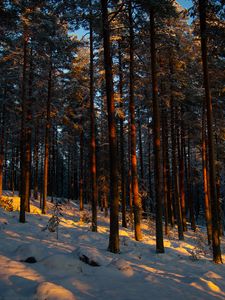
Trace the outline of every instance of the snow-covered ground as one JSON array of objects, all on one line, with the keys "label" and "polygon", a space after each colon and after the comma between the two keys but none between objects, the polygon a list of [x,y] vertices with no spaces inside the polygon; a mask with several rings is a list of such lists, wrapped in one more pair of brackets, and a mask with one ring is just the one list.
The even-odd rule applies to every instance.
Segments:
[{"label": "snow-covered ground", "polygon": [[[201,300],[214,299],[225,299],[225,265],[216,265],[212,262],[210,250],[205,244],[206,240],[205,234],[199,231],[195,234],[189,231],[185,235],[185,241],[178,241],[176,231],[171,231],[169,237],[165,239],[165,254],[155,254],[155,241],[153,223],[145,221],[143,225],[144,238],[142,242],[136,242],[133,238],[133,232],[129,229],[120,229],[121,254],[113,254],[107,251],[109,228],[109,220],[100,213],[98,233],[91,233],[90,228],[90,223],[81,221],[81,217],[88,219],[88,212],[80,213],[77,206],[71,203],[64,206],[59,227],[58,238],[56,233],[48,230],[43,230],[47,225],[53,209],[52,204],[48,203],[49,209],[49,215],[41,215],[38,202],[32,201],[31,213],[27,215],[27,221],[24,225],[18,222],[19,197],[13,197],[14,212],[8,212],[0,208],[0,299],[15,300],[33,299],[44,300],[90,300],[94,299],[101,300],[128,300],[195,299]],[[29,263],[24,261],[31,256],[37,263]],[[222,249],[224,254],[225,242],[222,239]],[[91,266],[84,262],[88,260]]]}]

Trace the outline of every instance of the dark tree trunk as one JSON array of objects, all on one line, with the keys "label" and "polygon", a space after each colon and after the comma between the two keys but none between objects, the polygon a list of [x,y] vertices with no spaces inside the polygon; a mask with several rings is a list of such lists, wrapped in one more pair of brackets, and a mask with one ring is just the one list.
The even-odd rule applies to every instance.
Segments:
[{"label": "dark tree trunk", "polygon": [[90,119],[91,129],[90,127],[91,133],[90,154],[90,160],[91,164],[90,168],[91,180],[91,196],[92,202],[91,200],[92,206],[92,230],[93,232],[97,232],[97,196],[98,198],[97,191],[97,178],[96,151],[96,146],[95,125],[95,118],[94,97],[94,80],[93,73],[94,75],[93,62],[93,30],[92,25],[93,27],[92,20],[92,5],[91,0],[90,1],[90,11],[91,9],[90,18],[90,72],[90,115],[91,121]]},{"label": "dark tree trunk", "polygon": [[[123,117],[124,116],[120,117],[120,156],[121,176],[121,192],[122,200],[121,198],[122,206],[122,226],[126,228],[127,227],[126,216],[126,189],[125,170],[125,164],[124,145],[124,130],[123,121]],[[123,100],[124,102],[123,95],[123,79],[122,60],[121,46],[121,42],[120,40],[118,44],[119,56],[119,83],[120,103],[120,108],[122,112],[123,110]]]},{"label": "dark tree trunk", "polygon": [[131,163],[131,142],[130,125],[129,123],[128,129],[129,127],[128,140],[128,174],[128,180],[127,184],[129,199],[129,206],[130,212],[129,210],[129,215],[130,227],[132,231],[133,229],[133,205],[132,188],[132,180]]},{"label": "dark tree trunk", "polygon": [[79,175],[79,201],[80,211],[83,211],[84,207],[84,191],[83,187],[84,179],[84,160],[83,156],[84,144],[84,135],[83,128],[81,128],[80,133],[80,158]]},{"label": "dark tree trunk", "polygon": [[31,47],[30,54],[30,59],[29,57],[30,62],[29,69],[28,90],[27,110],[26,119],[26,144],[25,149],[26,147],[25,154],[26,171],[25,174],[25,183],[26,189],[25,193],[26,197],[25,202],[25,208],[27,212],[30,212],[30,206],[31,186],[31,162],[32,164],[31,157],[31,149],[32,129],[31,125],[32,119],[32,104],[33,84],[33,66],[32,59],[33,61],[32,53],[32,49]]},{"label": "dark tree trunk", "polygon": [[152,213],[153,211],[152,202],[153,204],[153,200],[152,183],[152,171],[151,154],[151,126],[152,125],[148,124],[148,186],[149,184],[148,192],[149,204],[149,212]]},{"label": "dark tree trunk", "polygon": [[170,168],[169,149],[168,124],[169,126],[168,122],[167,113],[165,113],[164,118],[165,125],[164,128],[165,140],[164,144],[165,150],[165,165],[166,169],[167,189],[167,196],[168,214],[168,221],[173,228],[175,224],[174,215],[174,207],[172,199],[172,188],[171,175]]},{"label": "dark tree trunk", "polygon": [[38,183],[39,165],[39,123],[37,120],[35,127],[35,136],[34,153],[34,166],[35,164],[34,173],[34,191],[33,195],[34,199],[38,199]]},{"label": "dark tree trunk", "polygon": [[[186,217],[186,207],[185,202],[186,204],[185,197],[185,176],[184,171],[185,173],[184,164],[184,134],[182,116],[180,119],[180,126],[178,134],[178,139],[180,142],[180,146],[179,165],[179,169],[180,187],[180,198],[181,204],[182,220],[183,230],[186,231],[187,231]],[[181,111],[180,114],[182,113]]]},{"label": "dark tree trunk", "polygon": [[168,145],[167,126],[168,126],[167,121],[167,116],[166,118],[167,111],[163,111],[162,114],[162,131],[163,151],[163,178],[164,204],[164,209],[165,229],[165,235],[169,234],[168,233],[168,197],[170,197],[170,193],[168,187],[168,177],[167,179],[168,172],[167,168],[168,168]]},{"label": "dark tree trunk", "polygon": [[193,192],[193,188],[191,182],[192,182],[191,173],[192,175],[191,164],[191,155],[190,138],[190,134],[188,137],[188,193],[189,199],[188,197],[189,209],[189,217],[191,225],[191,229],[195,231],[196,229],[195,218],[194,205]]},{"label": "dark tree trunk", "polygon": [[[140,170],[140,186],[141,192],[144,192],[144,170],[143,155],[142,138],[142,126],[140,113],[140,109],[138,107],[138,136],[139,152]],[[142,196],[142,207],[144,212],[146,212],[146,197],[144,196]]]},{"label": "dark tree trunk", "polygon": [[120,251],[119,246],[119,222],[118,218],[119,212],[119,201],[118,186],[117,163],[117,143],[116,132],[115,115],[114,92],[113,87],[112,64],[112,59],[110,51],[110,30],[108,16],[107,0],[101,0],[102,21],[103,25],[103,32],[104,54],[104,62],[105,72],[106,88],[108,119],[109,146],[110,176],[110,231],[109,244],[108,248],[110,252],[117,253]]},{"label": "dark tree trunk", "polygon": [[1,200],[3,189],[3,174],[4,156],[4,142],[5,124],[5,106],[3,103],[2,108],[1,120],[0,135],[0,198]]},{"label": "dark tree trunk", "polygon": [[131,0],[129,0],[129,37],[130,57],[129,55],[130,62],[130,66],[129,73],[130,71],[129,94],[129,103],[130,123],[131,145],[131,162],[132,184],[133,201],[134,209],[134,220],[135,238],[138,242],[142,239],[141,226],[141,211],[142,207],[141,204],[141,200],[139,196],[138,177],[137,170],[137,166],[136,143],[136,135],[135,114],[134,91],[134,70],[133,65],[134,59],[133,38],[134,40],[133,26],[132,7]]},{"label": "dark tree trunk", "polygon": [[[172,153],[172,168],[174,187],[174,195],[175,209],[176,217],[178,228],[178,234],[179,240],[183,240],[184,238],[183,232],[182,217],[180,201],[179,196],[179,182],[177,166],[177,155],[176,151],[177,147],[176,130],[175,121],[175,109],[174,105],[173,88],[172,83],[171,86],[171,97],[170,101],[171,115],[171,133]],[[171,75],[173,75],[173,69],[172,60],[170,63]]]},{"label": "dark tree trunk", "polygon": [[212,213],[212,241],[213,255],[213,259],[215,263],[222,263],[221,251],[220,244],[220,238],[219,234],[220,230],[219,225],[219,216],[217,199],[216,190],[216,183],[215,160],[214,142],[213,133],[213,127],[212,104],[211,93],[210,88],[208,71],[207,50],[207,37],[206,12],[208,5],[208,0],[199,0],[200,27],[201,45],[202,56],[203,70],[204,82],[205,94],[205,98],[207,110],[207,122],[208,136],[209,158],[209,170],[210,190],[210,194]]},{"label": "dark tree trunk", "polygon": [[21,127],[20,153],[20,166],[21,170],[20,179],[20,213],[19,220],[21,223],[25,223],[25,219],[26,201],[27,197],[26,192],[27,190],[26,185],[27,181],[25,180],[27,163],[26,165],[26,146],[27,142],[26,127],[27,107],[26,90],[27,90],[26,85],[27,61],[27,57],[28,37],[26,31],[26,27],[24,26],[23,48],[23,65],[22,84],[21,105],[22,106]]},{"label": "dark tree trunk", "polygon": [[162,190],[161,185],[161,175],[160,152],[160,115],[158,99],[158,92],[156,64],[156,58],[155,35],[155,16],[154,9],[150,9],[150,20],[151,54],[151,64],[152,78],[152,82],[153,114],[153,124],[154,146],[155,170],[155,188],[156,210],[156,252],[160,253],[164,253],[163,233],[162,214],[162,201],[161,194]]},{"label": "dark tree trunk", "polygon": [[47,109],[46,114],[47,112],[46,118],[45,137],[45,144],[44,163],[44,167],[43,186],[43,194],[42,213],[46,215],[47,205],[48,183],[49,160],[49,146],[50,126],[50,118],[51,108],[52,88],[52,62],[50,61],[49,71],[48,78],[48,86],[47,105]]},{"label": "dark tree trunk", "polygon": [[211,216],[210,197],[208,187],[208,177],[207,158],[206,139],[206,131],[205,116],[206,118],[205,111],[205,106],[203,102],[203,106],[202,125],[202,164],[203,180],[204,196],[205,216],[207,231],[208,243],[210,246],[212,239],[212,221]]}]

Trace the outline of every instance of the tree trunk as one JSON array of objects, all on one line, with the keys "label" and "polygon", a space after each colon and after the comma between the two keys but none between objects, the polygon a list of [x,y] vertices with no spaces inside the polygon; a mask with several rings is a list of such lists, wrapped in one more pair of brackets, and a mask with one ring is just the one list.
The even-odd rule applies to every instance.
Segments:
[{"label": "tree trunk", "polygon": [[119,224],[118,220],[119,210],[119,200],[118,187],[117,164],[117,143],[116,132],[115,115],[114,92],[113,87],[112,64],[112,59],[110,51],[110,30],[108,16],[107,0],[101,0],[101,6],[103,29],[104,57],[105,78],[106,82],[107,109],[108,111],[108,123],[109,145],[110,177],[110,229],[109,244],[108,248],[110,252],[117,253],[120,251],[119,246]]},{"label": "tree trunk", "polygon": [[202,126],[202,164],[203,180],[204,196],[205,216],[207,231],[208,243],[210,246],[212,239],[212,225],[210,201],[210,197],[208,187],[208,178],[207,159],[206,140],[206,133],[205,114],[205,106],[203,102]]},{"label": "tree trunk", "polygon": [[[142,125],[141,121],[140,110],[138,106],[138,136],[139,152],[140,170],[140,188],[141,192],[144,192],[145,187],[144,186],[144,170],[143,155],[142,138]],[[142,207],[144,212],[146,212],[146,197],[144,196],[142,196]]]},{"label": "tree trunk", "polygon": [[50,119],[51,107],[52,87],[52,62],[50,61],[49,71],[48,80],[48,87],[47,106],[46,124],[45,131],[45,145],[44,164],[44,169],[43,188],[43,194],[42,213],[45,214],[46,214],[47,205],[48,183],[49,160],[49,145],[50,125]]},{"label": "tree trunk", "polygon": [[[182,218],[180,201],[179,196],[179,183],[177,165],[177,155],[176,153],[177,145],[175,119],[175,109],[174,105],[173,88],[172,83],[171,85],[171,97],[170,101],[171,117],[171,132],[172,152],[172,167],[174,186],[174,195],[175,209],[176,217],[178,228],[178,234],[179,240],[183,240],[184,239],[183,232]],[[170,65],[171,76],[172,74],[173,76],[173,63],[171,60]]]},{"label": "tree trunk", "polygon": [[34,172],[34,190],[33,195],[34,199],[38,199],[38,182],[39,164],[39,131],[39,123],[37,120],[35,128],[35,137],[34,154],[34,163],[35,167]]},{"label": "tree trunk", "polygon": [[[130,125],[129,123],[128,129],[129,127],[128,140],[128,174],[128,180],[127,184],[129,199],[129,209],[130,209],[129,213],[129,217],[130,227],[133,232],[133,205],[132,188],[132,180],[131,163],[131,142]],[[129,122],[130,124],[130,119]]]},{"label": "tree trunk", "polygon": [[[124,134],[123,117],[124,116],[120,117],[120,156],[121,176],[121,192],[122,200],[121,198],[122,206],[122,227],[123,227],[127,228],[126,215],[126,189],[125,170],[125,165],[124,146]],[[119,83],[120,103],[120,108],[122,112],[123,110],[123,100],[124,102],[123,95],[123,80],[122,61],[121,47],[121,43],[120,40],[118,44],[119,56]]]},{"label": "tree trunk", "polygon": [[188,201],[189,205],[189,217],[191,225],[191,229],[195,231],[196,230],[195,217],[194,207],[193,198],[193,188],[191,182],[192,182],[191,173],[192,175],[191,164],[191,153],[190,148],[191,150],[190,143],[190,136],[188,136],[188,193],[189,197]]},{"label": "tree trunk", "polygon": [[155,170],[155,188],[156,210],[156,253],[164,253],[163,233],[162,214],[161,181],[161,175],[160,152],[160,115],[158,99],[157,71],[156,68],[156,58],[155,35],[155,16],[154,9],[150,9],[150,24],[151,58],[152,84],[153,111],[153,124],[154,146]]},{"label": "tree trunk", "polygon": [[27,163],[26,165],[26,136],[27,138],[26,131],[26,121],[27,113],[26,84],[27,62],[27,55],[28,37],[26,31],[27,30],[25,26],[24,25],[23,48],[23,65],[22,84],[21,105],[22,106],[21,127],[20,153],[20,166],[21,170],[20,179],[20,213],[19,220],[21,223],[25,223],[26,198],[27,198],[26,192],[27,190],[26,185],[27,181],[25,180]]},{"label": "tree trunk", "polygon": [[166,129],[168,125],[167,122],[167,116],[166,118],[167,111],[163,111],[162,114],[162,131],[163,151],[163,188],[164,194],[163,192],[164,198],[164,209],[165,229],[165,235],[169,234],[168,233],[168,197],[170,197],[170,193],[168,187],[168,180],[167,176],[168,172],[167,170],[168,164],[167,158],[169,157],[167,156],[168,150],[168,142],[167,129]]},{"label": "tree trunk", "polygon": [[91,133],[90,154],[90,160],[91,164],[90,168],[91,180],[91,194],[92,202],[91,200],[92,206],[92,230],[93,232],[97,232],[97,196],[98,198],[97,191],[97,183],[96,166],[97,168],[96,161],[96,147],[95,126],[95,118],[94,97],[94,82],[93,71],[94,73],[93,64],[93,38],[92,17],[92,4],[91,0],[90,1],[90,11],[91,9],[90,16],[90,71],[89,69],[90,75],[90,113],[91,121],[90,119],[91,129],[90,127]]},{"label": "tree trunk", "polygon": [[130,71],[129,94],[129,103],[130,123],[131,145],[131,162],[132,184],[133,201],[134,209],[134,220],[135,238],[138,242],[142,239],[141,226],[141,200],[139,196],[138,177],[137,170],[137,166],[136,143],[136,135],[135,114],[134,91],[134,71],[133,67],[134,57],[133,41],[134,37],[133,30],[133,26],[132,7],[131,0],[129,0],[129,37],[130,57],[129,55],[130,62],[130,66],[129,73]]},{"label": "tree trunk", "polygon": [[83,128],[81,128],[80,131],[80,162],[79,179],[79,199],[80,211],[83,211],[84,207],[84,193],[83,189],[84,173],[84,161],[83,157],[84,143],[84,135]]},{"label": "tree trunk", "polygon": [[208,136],[209,158],[209,168],[210,192],[210,196],[212,212],[212,241],[213,255],[213,259],[215,263],[222,263],[221,251],[220,244],[220,238],[219,234],[220,230],[219,225],[219,216],[217,199],[216,190],[216,180],[215,163],[215,159],[213,131],[212,101],[209,80],[207,55],[207,37],[206,12],[208,5],[208,0],[199,0],[200,27],[201,45],[202,58],[203,68],[204,84],[205,92],[205,98],[207,110],[207,120]]},{"label": "tree trunk", "polygon": [[[185,176],[184,171],[185,173],[184,166],[184,133],[183,126],[182,115],[179,121],[180,121],[180,127],[178,133],[178,139],[180,142],[180,146],[179,165],[179,169],[180,187],[180,198],[181,204],[182,220],[183,230],[186,231],[187,231],[186,215],[186,207],[185,202],[186,204],[185,197]],[[183,111],[180,111],[180,115],[182,112]]]},{"label": "tree trunk", "polygon": [[153,199],[152,182],[152,171],[151,154],[151,135],[150,124],[148,124],[148,180],[149,178],[148,183],[149,186],[148,191],[149,189],[148,193],[149,203],[148,202],[149,208],[149,213],[152,213],[153,211]]},{"label": "tree trunk", "polygon": [[4,142],[5,124],[5,104],[3,104],[2,107],[1,122],[1,126],[0,131],[1,129],[0,136],[0,199],[2,198],[3,186],[3,174],[4,156]]}]

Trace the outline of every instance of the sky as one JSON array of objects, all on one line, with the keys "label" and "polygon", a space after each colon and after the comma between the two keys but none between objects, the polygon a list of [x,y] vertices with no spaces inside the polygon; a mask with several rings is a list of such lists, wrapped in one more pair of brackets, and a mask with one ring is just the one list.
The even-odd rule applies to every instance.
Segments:
[{"label": "sky", "polygon": [[[192,0],[177,0],[177,2],[181,4],[184,8],[188,9],[193,5]],[[77,34],[79,38],[83,38],[82,37],[86,32],[82,29],[80,29],[76,31],[76,35]]]},{"label": "sky", "polygon": [[192,6],[192,1],[190,0],[178,0],[178,1],[183,7],[188,9],[189,8]]}]

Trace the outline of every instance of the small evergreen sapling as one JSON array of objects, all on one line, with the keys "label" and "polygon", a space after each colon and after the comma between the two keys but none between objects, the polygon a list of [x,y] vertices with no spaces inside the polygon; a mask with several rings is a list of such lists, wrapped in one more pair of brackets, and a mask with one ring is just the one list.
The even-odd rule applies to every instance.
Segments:
[{"label": "small evergreen sapling", "polygon": [[9,212],[13,211],[13,199],[11,198],[0,198],[0,206],[5,210]]},{"label": "small evergreen sapling", "polygon": [[54,208],[53,213],[51,217],[48,222],[47,226],[43,229],[43,231],[47,229],[51,232],[55,232],[56,230],[57,236],[57,241],[58,239],[58,234],[60,219],[61,216],[63,216],[62,211],[62,206],[58,201],[54,204]]},{"label": "small evergreen sapling", "polygon": [[196,240],[195,245],[193,249],[187,249],[191,256],[190,258],[195,261],[195,260],[199,260],[202,258],[208,256],[206,255],[210,253],[210,250],[208,245],[207,240],[204,235],[199,228],[196,228]]}]

